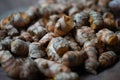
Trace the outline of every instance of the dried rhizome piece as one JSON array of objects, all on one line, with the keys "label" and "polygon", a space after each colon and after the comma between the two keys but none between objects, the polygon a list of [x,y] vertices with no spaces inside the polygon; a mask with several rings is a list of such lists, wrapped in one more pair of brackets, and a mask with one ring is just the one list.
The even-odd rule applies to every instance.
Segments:
[{"label": "dried rhizome piece", "polygon": [[29,41],[32,42],[33,41],[33,37],[29,32],[23,31],[22,31],[19,37],[18,35],[17,38],[21,39],[25,41]]},{"label": "dried rhizome piece", "polygon": [[42,26],[38,24],[38,22],[34,24],[27,29],[27,30],[34,38],[33,37],[34,41],[37,41],[46,34],[46,29]]},{"label": "dried rhizome piece", "polygon": [[46,54],[45,51],[43,51],[39,43],[38,42],[34,42],[30,44],[29,47],[29,56],[32,58],[38,58],[45,57]]},{"label": "dried rhizome piece", "polygon": [[6,51],[2,50],[4,51],[0,51],[0,63],[5,72],[9,75],[8,76],[15,78],[17,78],[31,80],[35,79],[39,74],[40,76],[39,72],[40,73],[38,68],[36,64],[33,60],[29,58],[19,59],[15,59],[9,51],[5,50]]},{"label": "dried rhizome piece", "polygon": [[102,42],[107,44],[110,45],[114,45],[118,42],[118,38],[116,34],[112,31],[106,28],[103,28],[105,29],[101,29],[97,34],[96,33],[98,40],[102,41]]},{"label": "dried rhizome piece", "polygon": [[83,47],[84,47],[84,49],[87,54],[88,58],[85,62],[85,69],[89,72],[95,74],[97,74],[96,69],[98,68],[99,64],[97,60],[97,50],[96,50],[94,41],[86,41]]},{"label": "dried rhizome piece", "polygon": [[[74,80],[78,80],[79,79],[78,74],[77,74],[73,72],[71,72],[71,70],[67,67],[66,66],[59,63],[57,63],[53,61],[48,60],[40,58],[36,59],[35,58],[35,62],[37,63],[39,69],[46,77],[53,78],[54,79],[55,77],[55,80],[59,79],[59,78],[63,80],[64,80],[64,78],[68,80],[72,78]],[[62,74],[66,74],[67,76],[62,76]],[[67,75],[68,76],[70,77],[68,79]]]},{"label": "dried rhizome piece", "polygon": [[59,15],[54,15],[56,14],[52,15],[49,17],[49,20],[46,25],[46,28],[48,32],[54,32],[55,26],[56,23],[59,18]]},{"label": "dried rhizome piece", "polygon": [[8,37],[4,38],[4,39],[0,41],[0,50],[10,50],[11,49],[11,45],[12,39],[9,38],[11,37]]},{"label": "dried rhizome piece", "polygon": [[19,56],[20,56],[24,57],[28,55],[29,47],[28,48],[28,43],[24,41],[19,39],[16,39],[12,41],[11,44],[11,52],[16,55]]},{"label": "dried rhizome piece", "polygon": [[74,28],[74,24],[71,18],[71,17],[64,15],[64,16],[60,18],[57,22],[55,26],[54,33],[59,35],[62,36],[66,35],[66,34]]},{"label": "dried rhizome piece", "polygon": [[113,30],[116,29],[116,22],[114,18],[114,15],[113,14],[109,12],[106,12],[103,14],[104,26],[108,27],[108,28]]},{"label": "dried rhizome piece", "polygon": [[61,37],[58,37],[54,38],[50,41],[46,50],[47,52],[47,56],[48,54],[49,59],[57,61],[67,50],[68,52],[68,44],[67,40]]},{"label": "dried rhizome piece", "polygon": [[79,45],[72,36],[67,36],[63,37],[68,41],[69,46],[69,50],[73,50],[74,51],[75,50],[76,52],[76,50],[80,51],[81,49],[81,47]]},{"label": "dried rhizome piece", "polygon": [[98,12],[92,10],[92,12],[91,10],[89,14],[90,16],[89,21],[92,29],[94,30],[98,30],[102,28],[103,28],[103,20],[102,15]]},{"label": "dried rhizome piece", "polygon": [[79,12],[81,13],[76,13],[73,18],[73,19],[75,23],[75,27],[79,28],[78,29],[82,27],[83,26],[87,26],[88,24],[89,14],[85,12]]},{"label": "dried rhizome piece", "polygon": [[84,26],[80,29],[78,29],[76,30],[74,35],[75,39],[79,44],[80,45],[82,46],[86,41],[91,40],[95,38],[94,30],[91,29],[91,28],[87,26]]},{"label": "dried rhizome piece", "polygon": [[41,45],[45,45],[49,43],[50,42],[52,38],[58,37],[59,36],[51,32],[50,32],[46,34],[39,40],[39,42]]},{"label": "dried rhizome piece", "polygon": [[14,27],[19,28],[23,28],[27,26],[30,22],[30,17],[24,12],[21,12],[17,13],[13,13],[11,16],[12,20],[11,23]]},{"label": "dried rhizome piece", "polygon": [[104,68],[110,67],[110,66],[116,62],[117,58],[116,52],[115,54],[113,51],[108,51],[103,53],[102,53],[99,58],[99,62],[101,67]]},{"label": "dried rhizome piece", "polygon": [[72,67],[82,65],[87,57],[87,56],[84,50],[80,50],[82,51],[68,51],[64,54],[62,58],[61,63],[67,66]]}]

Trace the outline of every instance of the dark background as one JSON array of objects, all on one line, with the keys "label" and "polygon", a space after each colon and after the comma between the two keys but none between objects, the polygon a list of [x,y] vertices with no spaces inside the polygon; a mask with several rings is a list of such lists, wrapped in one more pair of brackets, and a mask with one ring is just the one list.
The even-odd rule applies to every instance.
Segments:
[{"label": "dark background", "polygon": [[36,5],[34,4],[37,3],[38,0],[0,0],[0,18],[4,17],[4,16],[16,11],[23,10],[26,8],[27,8],[32,5]]},{"label": "dark background", "polygon": [[[28,8],[28,6],[35,5],[35,2],[36,4],[38,0],[0,0],[0,18],[1,18],[11,13],[16,11],[23,10],[26,8]],[[120,80],[120,62],[119,62],[112,67],[103,71],[97,75],[90,75],[82,73],[84,74],[81,73],[80,79],[81,78],[80,80]],[[10,79],[9,76],[8,78],[5,72],[3,72],[3,71],[0,67],[0,80],[12,80],[14,79]]]}]

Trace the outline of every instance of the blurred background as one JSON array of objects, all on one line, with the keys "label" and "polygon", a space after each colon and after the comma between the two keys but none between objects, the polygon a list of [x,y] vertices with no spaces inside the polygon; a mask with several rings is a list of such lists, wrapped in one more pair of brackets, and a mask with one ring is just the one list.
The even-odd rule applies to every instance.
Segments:
[{"label": "blurred background", "polygon": [[35,2],[36,4],[38,0],[0,0],[0,18],[2,18],[2,17],[11,13],[15,11],[24,10],[26,8],[27,8],[32,5],[35,5]]}]

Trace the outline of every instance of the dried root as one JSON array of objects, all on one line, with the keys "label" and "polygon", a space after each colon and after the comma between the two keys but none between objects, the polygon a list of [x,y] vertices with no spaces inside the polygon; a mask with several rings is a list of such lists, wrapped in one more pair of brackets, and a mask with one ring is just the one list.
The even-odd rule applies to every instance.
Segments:
[{"label": "dried root", "polygon": [[[108,12],[107,12],[103,14],[104,25],[107,27],[111,29],[115,29],[116,25],[115,18],[114,20],[114,15],[112,13]],[[109,26],[110,27],[108,27],[108,26]]]},{"label": "dried root", "polygon": [[70,4],[62,3],[64,4],[58,3],[60,4],[57,3],[52,5],[51,6],[51,7],[54,13],[60,13],[58,14],[68,13],[68,11],[71,7],[71,5]]},{"label": "dried root", "polygon": [[49,19],[54,22],[57,22],[58,18],[59,20],[59,15],[54,14],[50,16]]},{"label": "dried root", "polygon": [[5,30],[0,30],[0,39],[2,39],[6,37],[7,35],[7,31]]},{"label": "dried root", "polygon": [[96,33],[98,40],[102,41],[102,42],[107,44],[110,45],[114,45],[118,42],[118,38],[116,34],[112,31],[106,28],[103,28],[105,29],[101,29],[98,33]]},{"label": "dried root", "polygon": [[71,17],[64,15],[66,16],[61,17],[57,22],[55,26],[54,33],[58,35],[63,36],[65,35],[74,28],[74,24],[71,18]]},{"label": "dried root", "polygon": [[49,59],[54,60],[55,60],[55,61],[59,59],[61,55],[62,56],[67,50],[68,52],[68,44],[67,40],[61,37],[55,37],[57,38],[53,38],[48,45],[47,49],[46,49]]},{"label": "dried root", "polygon": [[46,34],[46,29],[42,26],[37,23],[33,24],[35,25],[30,26],[27,30],[32,36],[34,36],[35,39],[37,39],[37,41]]},{"label": "dried root", "polygon": [[94,32],[90,27],[84,26],[80,29],[77,29],[75,35],[75,39],[81,46],[87,41],[95,38],[95,36]]},{"label": "dried root", "polygon": [[0,29],[2,29],[2,30],[6,28],[6,25],[10,24],[12,20],[11,16],[6,16],[8,17],[3,18],[0,23]]},{"label": "dried root", "polygon": [[70,9],[68,12],[69,16],[73,17],[72,16],[79,12],[79,10],[77,6],[75,5],[71,8]]},{"label": "dried root", "polygon": [[51,19],[47,22],[46,27],[47,31],[50,32],[54,32],[55,26],[56,23],[59,18],[59,16],[57,15],[51,15],[49,18]]},{"label": "dried root", "polygon": [[39,40],[39,42],[41,45],[45,45],[50,42],[52,38],[59,36],[51,32],[46,34]]},{"label": "dried root", "polygon": [[9,51],[0,51],[0,63],[5,72],[9,75],[8,76],[15,78],[18,78],[28,80],[32,80],[36,78],[39,73],[38,67],[37,67],[36,63],[32,60],[28,58],[24,59],[15,59],[11,54]]},{"label": "dried root", "polygon": [[85,69],[89,72],[93,74],[97,74],[96,69],[98,68],[99,64],[97,60],[97,51],[95,47],[95,43],[92,41],[86,41],[84,44],[84,49],[87,54],[88,58],[85,62]]},{"label": "dried root", "polygon": [[30,17],[28,16],[29,15],[24,12],[17,12],[19,13],[14,13],[5,18],[1,20],[0,27],[2,29],[6,29],[6,25],[11,25],[15,27],[16,28],[23,28],[27,27],[30,23]]},{"label": "dried root", "polygon": [[[42,77],[40,78],[45,79],[41,76],[43,76],[39,70],[38,66],[37,65],[32,59],[28,58],[26,58],[23,62],[20,73],[20,78],[27,80],[25,79],[29,80],[38,79],[41,79],[38,77]],[[19,62],[19,59],[18,60]]]},{"label": "dried root", "polygon": [[0,46],[0,50],[10,50],[11,49],[11,45],[12,39],[11,39],[8,37],[4,38],[2,41],[1,39]]},{"label": "dried root", "polygon": [[22,31],[20,35],[19,37],[18,35],[18,38],[24,40],[24,41],[28,41],[32,42],[33,40],[32,35],[28,32]]},{"label": "dried root", "polygon": [[91,28],[94,30],[98,30],[102,28],[103,28],[103,20],[102,15],[98,12],[94,11],[90,11],[89,15],[90,15],[89,21],[91,25]]},{"label": "dried root", "polygon": [[112,51],[108,51],[103,53],[99,56],[99,63],[100,67],[105,68],[112,66],[116,61],[117,57],[117,55]]},{"label": "dried root", "polygon": [[64,54],[62,58],[61,63],[67,66],[72,67],[82,65],[87,57],[88,56],[84,53],[86,52],[82,50],[80,51],[68,51]]},{"label": "dried root", "polygon": [[32,58],[40,58],[45,56],[46,54],[41,48],[39,43],[38,42],[34,42],[30,44],[29,47],[29,56]]},{"label": "dried root", "polygon": [[51,21],[48,21],[47,25],[46,23],[46,28],[48,32],[54,32],[55,24],[55,22],[54,22],[50,20]]},{"label": "dried root", "polygon": [[16,78],[19,77],[20,71],[20,65],[23,63],[19,62],[16,62],[15,58],[13,57],[9,51],[0,51],[0,61],[1,65],[4,70],[4,71],[8,73],[8,76]]},{"label": "dried root", "polygon": [[28,55],[29,48],[27,42],[24,41],[19,39],[17,39],[11,42],[11,52],[16,55],[19,56],[20,56],[24,57]]},{"label": "dried root", "polygon": [[19,31],[14,27],[11,25],[6,25],[5,28],[8,33],[6,34],[9,36],[15,36],[19,35]]},{"label": "dried root", "polygon": [[69,36],[65,36],[64,38],[68,41],[69,46],[69,50],[74,50],[72,51],[76,50],[80,51],[81,49],[81,48],[78,44],[73,37]]},{"label": "dried root", "polygon": [[108,50],[111,50],[115,52],[115,53],[119,55],[120,53],[120,43],[119,45],[120,41],[120,31],[116,31],[115,34],[117,35],[118,39],[118,40],[114,46],[107,46],[111,49]]},{"label": "dried root", "polygon": [[70,69],[64,65],[60,64],[61,63],[56,63],[56,62],[44,59],[40,58],[36,59],[35,60],[35,61],[37,64],[40,71],[47,77],[51,77],[52,78],[56,75],[62,72],[68,72],[69,74],[70,70]]},{"label": "dried root", "polygon": [[73,18],[73,19],[75,23],[75,25],[78,29],[82,27],[82,26],[86,26],[88,24],[89,14],[85,12],[81,12],[76,14],[75,14]]},{"label": "dried root", "polygon": [[42,17],[46,17],[47,19],[52,13],[53,15],[54,11],[50,5],[51,4],[45,3],[39,5],[40,8],[38,8],[39,13]]},{"label": "dried root", "polygon": [[30,22],[30,17],[24,12],[18,12],[20,13],[15,13],[11,15],[12,20],[11,23],[14,27],[19,28],[25,28]]},{"label": "dried root", "polygon": [[29,16],[31,21],[33,20],[37,20],[35,19],[39,17],[38,7],[32,6],[26,11],[24,12]]},{"label": "dried root", "polygon": [[103,8],[109,7],[108,6],[108,5],[111,0],[98,0],[98,5]]}]

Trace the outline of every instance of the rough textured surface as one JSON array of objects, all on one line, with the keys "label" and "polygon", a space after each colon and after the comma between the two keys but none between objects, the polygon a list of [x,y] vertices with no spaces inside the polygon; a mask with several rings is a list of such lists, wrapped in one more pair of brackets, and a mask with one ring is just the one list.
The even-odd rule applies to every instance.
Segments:
[{"label": "rough textured surface", "polygon": [[[120,80],[120,62],[119,62],[111,68],[108,69],[101,72],[97,75],[92,75],[84,73],[85,74],[80,74],[80,80]],[[4,72],[3,71],[0,67],[0,80],[14,80],[6,76],[8,75]]]},{"label": "rough textured surface", "polygon": [[[7,12],[11,13],[13,11],[20,9],[22,9],[22,7],[25,8],[31,5],[33,5],[39,0],[0,0],[0,18],[3,17],[1,15],[4,15],[9,13]],[[81,80],[120,80],[120,62],[117,63],[117,64],[112,67],[101,72],[97,75],[92,75],[84,74],[80,74],[80,76]],[[14,80],[10,78],[9,78],[5,72],[3,72],[3,71],[0,67],[0,80]]]}]

